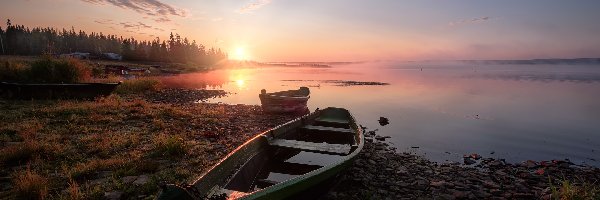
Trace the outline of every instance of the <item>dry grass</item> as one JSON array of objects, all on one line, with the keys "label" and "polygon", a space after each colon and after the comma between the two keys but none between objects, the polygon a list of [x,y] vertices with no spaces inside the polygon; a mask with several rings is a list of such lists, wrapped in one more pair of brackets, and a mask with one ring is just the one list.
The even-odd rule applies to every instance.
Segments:
[{"label": "dry grass", "polygon": [[175,136],[175,135],[160,134],[154,137],[155,151],[155,155],[158,156],[180,156],[185,154],[186,152],[186,148],[184,140],[182,137]]},{"label": "dry grass", "polygon": [[80,60],[69,58],[57,59],[50,57],[42,57],[32,61],[28,61],[13,59],[0,58],[0,80],[4,81],[15,82],[51,83],[72,83],[88,81],[91,79],[92,68],[85,62]]},{"label": "dry grass", "polygon": [[[94,101],[20,101],[0,102],[0,153],[0,176],[11,176],[15,169],[23,169],[29,165],[32,169],[27,173],[19,173],[22,180],[43,179],[47,186],[45,190],[35,189],[49,199],[102,199],[105,191],[124,191],[123,198],[151,197],[156,194],[159,182],[181,183],[193,180],[230,151],[254,134],[289,120],[288,116],[272,116],[264,115],[254,106],[234,106],[211,104],[188,104],[184,105],[152,104],[142,100],[125,100],[116,95]],[[145,175],[150,176],[150,181],[142,186],[123,182],[123,177]],[[0,191],[17,197],[18,190]],[[24,189],[18,191],[26,191],[27,182],[19,182]],[[17,181],[9,183],[16,188]]]},{"label": "dry grass", "polygon": [[551,184],[552,198],[558,200],[579,200],[596,199],[600,199],[600,185],[597,185],[597,183],[587,183],[589,182],[575,183],[565,179],[560,182],[560,186],[555,186]]},{"label": "dry grass", "polygon": [[68,199],[73,200],[80,200],[84,199],[84,197],[82,193],[78,183],[75,181],[71,179],[68,184]]},{"label": "dry grass", "polygon": [[74,166],[65,167],[65,171],[68,171],[70,178],[78,180],[91,177],[97,173],[97,172],[116,169],[122,166],[128,162],[125,158],[110,158],[108,159],[93,159],[89,161],[79,163]]},{"label": "dry grass", "polygon": [[138,94],[150,91],[156,91],[160,89],[162,87],[160,81],[156,79],[148,78],[140,78],[138,79],[132,79],[124,81],[121,85],[118,86],[114,92],[118,94]]},{"label": "dry grass", "polygon": [[28,167],[25,171],[17,173],[13,178],[14,186],[14,191],[17,197],[21,199],[45,199],[48,195],[48,179],[40,175],[33,171]]}]

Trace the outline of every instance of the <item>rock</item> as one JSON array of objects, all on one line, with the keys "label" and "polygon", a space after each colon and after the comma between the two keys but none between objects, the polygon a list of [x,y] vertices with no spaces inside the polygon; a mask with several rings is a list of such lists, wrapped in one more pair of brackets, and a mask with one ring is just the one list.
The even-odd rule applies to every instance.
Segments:
[{"label": "rock", "polygon": [[374,165],[376,165],[378,163],[374,160],[368,160],[369,164]]},{"label": "rock", "polygon": [[120,179],[125,183],[131,183],[135,181],[138,177],[136,176],[127,176]]},{"label": "rock", "polygon": [[465,192],[460,191],[457,191],[453,192],[453,197],[459,199],[461,199],[467,197],[467,193],[466,195]]},{"label": "rock", "polygon": [[123,192],[119,191],[113,191],[111,192],[105,192],[104,195],[105,198],[111,200],[117,200],[121,199],[121,197],[123,194]]},{"label": "rock", "polygon": [[380,119],[378,121],[381,126],[384,126],[389,124],[389,119],[384,117],[380,117]]},{"label": "rock", "polygon": [[472,158],[466,157],[468,158],[464,158],[464,164],[469,165],[475,164],[477,162],[471,159]]},{"label": "rock", "polygon": [[432,181],[430,184],[431,186],[436,187],[443,187],[447,185],[448,183],[446,181],[442,180],[440,181]]},{"label": "rock", "polygon": [[470,157],[476,160],[482,159],[480,158],[482,157],[478,154],[474,153],[470,155]]},{"label": "rock", "polygon": [[149,181],[149,177],[146,175],[142,175],[138,177],[137,178],[133,183],[133,184],[137,185],[141,185],[145,184]]},{"label": "rock", "polygon": [[492,181],[484,181],[483,183],[484,187],[494,189],[499,189],[500,187],[499,185]]},{"label": "rock", "polygon": [[539,165],[535,162],[536,161],[528,160],[524,162],[523,165],[524,166],[528,168],[533,168],[538,166]]}]

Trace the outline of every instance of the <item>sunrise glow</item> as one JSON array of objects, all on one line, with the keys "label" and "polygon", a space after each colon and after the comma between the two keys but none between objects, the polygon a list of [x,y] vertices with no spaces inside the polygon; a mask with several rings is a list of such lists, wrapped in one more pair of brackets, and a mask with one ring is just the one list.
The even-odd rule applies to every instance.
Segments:
[{"label": "sunrise glow", "polygon": [[248,55],[243,47],[239,47],[235,48],[235,51],[230,54],[230,59],[237,60],[249,60]]},{"label": "sunrise glow", "polygon": [[[599,2],[591,1],[574,3],[567,1],[554,1],[550,3],[543,1],[501,1],[485,2],[461,0],[440,2],[431,0],[417,1],[396,1],[376,2],[353,0],[345,2],[311,0],[294,3],[283,1],[209,1],[205,2],[160,0],[155,3],[143,3],[146,1],[99,1],[66,0],[62,1],[4,1],[1,7],[3,29],[7,18],[16,23],[31,27],[39,26],[81,30],[91,33],[116,34],[125,38],[134,37],[139,40],[168,39],[171,33],[202,44],[207,48],[222,49],[232,60],[285,61],[351,61],[376,60],[512,59],[594,57],[600,55],[600,27],[595,20],[600,18]],[[249,43],[241,46],[240,41]],[[540,8],[540,4],[548,4]]]}]

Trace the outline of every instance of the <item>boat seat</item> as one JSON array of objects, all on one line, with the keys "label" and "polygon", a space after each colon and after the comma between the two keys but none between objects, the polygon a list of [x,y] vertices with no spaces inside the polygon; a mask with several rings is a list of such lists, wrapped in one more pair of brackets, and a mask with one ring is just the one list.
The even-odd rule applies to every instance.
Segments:
[{"label": "boat seat", "polygon": [[347,144],[340,144],[318,143],[294,140],[278,139],[274,139],[269,141],[269,145],[279,147],[296,149],[301,150],[313,152],[341,155],[348,155],[351,151],[351,146]]},{"label": "boat seat", "polygon": [[345,133],[351,134],[355,133],[350,129],[346,128],[340,128],[321,126],[308,125],[301,127],[308,130],[321,131],[327,131]]}]

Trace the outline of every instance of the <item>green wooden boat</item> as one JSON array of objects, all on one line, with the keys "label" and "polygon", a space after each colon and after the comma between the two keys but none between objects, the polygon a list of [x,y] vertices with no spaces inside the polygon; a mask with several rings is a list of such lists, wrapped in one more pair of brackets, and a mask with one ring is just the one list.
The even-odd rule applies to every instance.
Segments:
[{"label": "green wooden boat", "polygon": [[246,142],[229,154],[205,174],[191,184],[182,186],[172,184],[164,185],[157,199],[284,199],[296,196],[321,183],[330,180],[349,165],[354,157],[362,150],[364,143],[363,131],[348,110],[341,108],[329,108],[318,110],[260,134]]}]

